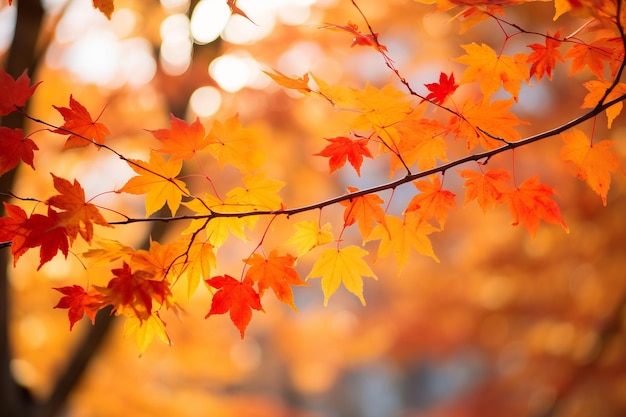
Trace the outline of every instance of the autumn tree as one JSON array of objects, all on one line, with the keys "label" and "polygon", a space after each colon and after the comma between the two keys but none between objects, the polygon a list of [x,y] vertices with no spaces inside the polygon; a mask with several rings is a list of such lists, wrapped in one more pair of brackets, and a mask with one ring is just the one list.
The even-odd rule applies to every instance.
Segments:
[{"label": "autumn tree", "polygon": [[[570,222],[563,211],[572,212],[580,201],[568,196],[577,195],[588,205],[624,208],[624,200],[611,181],[623,188],[623,147],[613,140],[624,124],[619,118],[626,95],[623,75],[626,14],[623,1],[587,1],[523,2],[419,1],[396,4],[398,27],[410,28],[415,16],[429,16],[426,28],[400,46],[392,25],[375,16],[389,6],[353,1],[318,8],[324,18],[305,34],[338,54],[361,53],[336,66],[351,66],[359,59],[379,68],[370,78],[365,68],[352,69],[360,76],[343,77],[321,66],[291,74],[268,52],[250,49],[263,64],[264,106],[291,108],[264,125],[235,103],[228,113],[194,114],[167,90],[173,79],[198,81],[192,67],[167,75],[169,62],[161,62],[160,80],[168,106],[158,109],[160,125],[142,122],[142,116],[127,121],[122,103],[131,101],[135,92],[119,90],[93,99],[77,90],[59,99],[41,66],[45,10],[34,0],[5,6],[18,9],[15,36],[0,77],[0,169],[4,210],[0,223],[1,252],[9,273],[47,273],[69,263],[83,275],[48,287],[58,294],[49,314],[66,311],[70,331],[86,320],[92,324],[48,395],[34,401],[12,376],[9,319],[9,278],[2,277],[2,415],[52,416],[61,410],[116,316],[124,319],[124,335],[134,337],[139,353],[147,355],[155,338],[169,345],[177,342],[170,329],[186,326],[175,319],[199,307],[209,325],[227,321],[242,340],[259,317],[286,314],[275,306],[283,303],[292,315],[310,298],[327,308],[348,292],[364,307],[372,292],[374,309],[386,303],[387,319],[404,325],[375,337],[357,337],[368,349],[355,345],[351,356],[369,357],[379,339],[398,364],[420,351],[436,356],[477,345],[490,358],[485,368],[497,373],[456,400],[433,411],[431,415],[584,415],[602,402],[601,415],[619,415],[626,407],[618,391],[624,387],[623,330],[624,299],[623,265],[609,260],[618,255],[625,220],[606,216],[604,227],[611,228],[615,241],[604,244],[605,283],[589,281],[600,274],[581,269],[561,270],[545,286],[577,285],[601,293],[581,307],[542,304],[530,291],[538,282],[516,276],[505,279],[470,274],[454,289],[447,280],[414,280],[418,267],[446,277],[455,277],[454,262],[480,267],[485,258],[525,261],[519,246],[536,244],[546,232],[552,241],[567,242],[581,237],[582,221]],[[452,36],[456,45],[434,60],[438,68],[419,73],[412,60],[420,51],[431,53],[424,34]],[[230,19],[263,29],[253,9],[229,0],[222,5]],[[572,400],[573,393],[599,381],[606,385],[614,377],[619,382],[597,402]],[[114,25],[118,3],[94,0],[93,5]],[[194,63],[220,54],[196,39]],[[496,246],[505,230],[515,230],[518,245],[509,250]],[[547,95],[567,93],[540,114],[532,111]],[[544,316],[541,327],[527,324],[526,312]],[[520,366],[506,354],[519,355],[533,366]],[[539,381],[532,390],[519,382],[529,378]],[[306,346],[290,339],[290,349],[306,351]],[[472,238],[467,247],[455,246],[464,235]],[[509,341],[528,341],[524,349]],[[72,170],[68,160],[87,171]]]}]

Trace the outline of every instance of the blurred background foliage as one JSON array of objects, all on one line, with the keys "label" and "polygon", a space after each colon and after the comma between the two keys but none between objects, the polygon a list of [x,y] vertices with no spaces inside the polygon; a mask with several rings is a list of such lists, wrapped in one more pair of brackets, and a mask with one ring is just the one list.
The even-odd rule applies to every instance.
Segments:
[{"label": "blurred background foliage", "polygon": [[[181,319],[164,316],[174,347],[155,342],[140,359],[132,338],[123,338],[123,322],[117,322],[72,392],[61,415],[70,417],[157,416],[457,417],[466,416],[622,416],[626,414],[626,311],[626,202],[624,174],[615,175],[607,206],[558,159],[560,141],[557,137],[516,151],[516,172],[522,179],[535,174],[558,191],[557,200],[571,233],[543,224],[533,241],[522,228],[512,227],[505,207],[485,214],[474,205],[453,212],[444,232],[432,237],[440,264],[417,254],[401,272],[387,259],[372,261],[379,280],[365,283],[366,308],[353,297],[339,292],[324,309],[319,281],[295,290],[298,313],[265,297],[265,314],[255,314],[244,341],[226,317],[203,318],[210,306],[210,295],[201,288],[190,300]],[[237,3],[256,24],[231,14],[223,0],[116,0],[113,18],[109,22],[85,0],[44,0],[45,13],[29,75],[41,81],[28,113],[59,126],[63,121],[51,105],[66,106],[70,93],[108,125],[112,132],[107,143],[129,158],[145,158],[153,137],[143,129],[167,128],[170,113],[189,120],[198,117],[206,124],[238,114],[245,125],[258,130],[270,174],[289,183],[283,195],[291,208],[341,194],[347,185],[362,186],[388,181],[387,169],[372,166],[361,180],[345,170],[329,177],[325,159],[309,157],[323,148],[325,138],[344,133],[345,117],[320,99],[304,97],[278,87],[262,71],[274,68],[290,76],[310,71],[328,82],[360,88],[367,82],[379,87],[397,82],[373,49],[352,48],[347,34],[318,29],[324,23],[365,25],[349,0],[241,0]],[[55,260],[35,274],[36,259],[27,253],[14,270],[9,262],[11,373],[37,399],[51,394],[91,324],[83,319],[70,334],[65,310],[51,310],[60,295],[50,288],[79,283],[98,284],[108,272],[107,266],[87,270],[76,257]],[[450,60],[463,54],[460,44],[485,42],[497,49],[504,39],[501,29],[490,20],[465,31],[450,14],[409,0],[363,1],[358,3],[403,75],[416,90],[425,91],[422,84],[436,81],[440,72],[463,70]],[[36,171],[21,168],[11,189],[20,197],[51,195],[49,171],[66,178],[79,178],[89,196],[121,187],[132,172],[111,154],[93,149],[61,153],[62,139],[43,131],[36,133],[39,154]],[[534,134],[577,116],[585,92],[580,78],[568,78],[568,68],[559,68],[553,80],[522,87],[517,116],[532,123],[522,128],[522,134]],[[553,19],[553,4],[540,2],[507,9],[507,19],[539,33],[574,30],[583,20]],[[220,250],[219,273],[239,274],[240,262],[257,243],[233,242]],[[11,51],[18,6],[0,5],[0,61]],[[137,245],[156,232],[147,225],[135,225],[105,231],[109,237]],[[614,139],[623,162],[626,153],[624,117],[620,117],[609,132],[603,119],[595,125],[595,137]],[[116,195],[98,202],[143,218],[141,199]],[[221,190],[235,185],[226,170],[216,176]],[[508,43],[520,48],[539,39],[519,36]],[[462,202],[462,183],[450,176],[449,186]],[[180,232],[180,225],[170,225],[159,233],[171,237]],[[311,258],[299,262],[303,271],[311,270]],[[493,163],[511,163],[507,153]],[[28,131],[41,130],[41,125],[29,124]]]}]

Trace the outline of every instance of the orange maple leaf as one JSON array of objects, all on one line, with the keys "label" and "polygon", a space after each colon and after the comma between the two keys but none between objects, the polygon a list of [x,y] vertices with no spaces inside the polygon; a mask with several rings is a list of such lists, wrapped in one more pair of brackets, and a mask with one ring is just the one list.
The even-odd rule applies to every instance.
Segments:
[{"label": "orange maple leaf", "polygon": [[41,82],[40,82],[30,87],[30,79],[25,70],[16,80],[2,68],[0,68],[0,116],[6,115],[24,106],[28,100],[32,95],[37,87]]},{"label": "orange maple leaf", "polygon": [[75,323],[81,319],[86,312],[93,325],[95,322],[95,315],[99,309],[106,305],[102,295],[93,289],[88,292],[82,287],[78,285],[74,285],[52,289],[62,292],[63,296],[53,308],[59,308],[68,309],[68,316],[70,323],[70,332]]},{"label": "orange maple leaf", "polygon": [[111,227],[101,214],[96,206],[85,201],[85,194],[83,189],[79,182],[75,179],[73,183],[63,178],[51,174],[53,178],[53,183],[55,188],[60,194],[53,196],[46,201],[48,205],[56,207],[64,211],[58,213],[60,220],[59,225],[65,227],[70,238],[75,239],[79,233],[86,242],[90,242],[93,236],[93,223],[98,224],[102,226]]},{"label": "orange maple leaf", "polygon": [[[582,84],[590,91],[585,97],[581,106],[581,108],[594,108],[600,104],[600,100],[604,98],[604,102],[609,102],[625,94],[626,94],[626,83],[619,83],[614,86],[612,82],[599,80],[592,80]],[[610,129],[614,120],[621,112],[623,108],[623,103],[620,101],[611,106],[606,109],[606,113],[608,121],[608,128]],[[604,96],[609,89],[611,89],[608,95]]]},{"label": "orange maple leaf", "polygon": [[179,119],[172,114],[170,118],[171,129],[166,129],[150,130],[154,137],[160,141],[163,147],[156,151],[171,155],[172,161],[191,159],[197,152],[201,151],[208,146],[209,141],[205,134],[205,130],[198,118],[190,125],[183,120]]},{"label": "orange maple leaf", "polygon": [[35,143],[30,139],[24,136],[22,129],[12,129],[2,126],[0,128],[0,176],[16,167],[21,159],[23,161],[34,169],[34,151],[39,149]]},{"label": "orange maple leaf", "polygon": [[578,72],[587,67],[600,79],[604,80],[604,72],[605,62],[609,66],[611,74],[614,78],[624,58],[624,49],[620,38],[603,38],[594,41],[588,44],[583,43],[574,45],[566,54],[564,58],[573,60],[570,72],[570,76]]},{"label": "orange maple leaf", "polygon": [[[370,194],[362,196],[355,197],[347,201],[342,201],[340,204],[346,207],[344,214],[344,227],[350,226],[358,221],[358,226],[364,240],[366,239],[372,230],[374,223],[385,225],[385,213],[381,205],[385,202],[376,194]],[[351,187],[347,187],[350,193],[358,191],[358,188]]]},{"label": "orange maple leaf", "polygon": [[92,0],[93,4],[93,7],[99,10],[110,20],[113,12],[114,10],[114,1],[112,0]]},{"label": "orange maple leaf", "polygon": [[521,138],[514,126],[528,123],[521,120],[509,110],[513,104],[513,99],[490,102],[483,100],[479,102],[474,102],[470,99],[465,102],[461,111],[462,118],[454,116],[450,122],[450,128],[455,137],[460,138],[465,138],[467,145],[467,151],[471,150],[480,144],[486,149],[492,149],[502,145],[503,142],[494,138],[502,139],[508,142],[516,141]]},{"label": "orange maple leaf", "polygon": [[205,317],[206,318],[215,314],[223,314],[230,310],[230,317],[234,324],[239,329],[241,338],[244,338],[245,331],[252,317],[252,309],[260,311],[263,311],[259,294],[253,289],[253,281],[247,277],[241,282],[228,275],[222,276],[218,276],[205,280],[208,285],[219,290],[213,296],[210,310]]},{"label": "orange maple leaf", "polygon": [[443,190],[439,176],[434,176],[433,181],[423,180],[415,181],[414,184],[421,192],[414,196],[406,208],[405,213],[416,213],[420,219],[427,220],[434,217],[442,228],[445,224],[448,214],[448,210],[456,208],[456,204],[454,200],[455,194],[447,190]]},{"label": "orange maple leaf", "polygon": [[612,152],[613,142],[609,140],[604,140],[594,143],[591,142],[584,132],[575,129],[570,132],[566,132],[562,134],[565,145],[561,148],[560,157],[565,161],[573,163],[577,170],[577,175],[581,180],[585,180],[590,187],[601,197],[604,207],[607,203],[607,195],[611,181],[611,173],[617,172],[619,168],[619,160],[615,153]]},{"label": "orange maple leaf", "polygon": [[298,273],[294,268],[296,257],[289,254],[278,256],[276,250],[272,250],[267,258],[259,254],[255,253],[249,258],[243,261],[247,264],[251,266],[245,276],[255,282],[258,282],[259,296],[262,297],[264,292],[267,288],[271,288],[278,299],[282,302],[292,307],[294,311],[297,311],[294,301],[291,286],[308,286],[308,284],[301,279]]},{"label": "orange maple leaf", "polygon": [[262,71],[271,78],[277,83],[282,86],[289,89],[294,89],[304,94],[310,93],[312,90],[308,87],[309,78],[309,74],[305,73],[302,77],[298,78],[291,78],[277,70],[273,68],[274,74],[266,71]]},{"label": "orange maple leaf", "polygon": [[551,224],[557,224],[562,226],[566,232],[569,232],[568,228],[562,217],[560,210],[556,203],[550,198],[554,193],[553,189],[547,185],[539,183],[538,177],[536,176],[526,180],[518,187],[511,191],[505,193],[504,197],[508,204],[510,213],[512,214],[514,220],[513,225],[517,225],[520,223],[527,229],[530,235],[534,238],[541,220]]},{"label": "orange maple leaf", "polygon": [[64,150],[75,148],[86,147],[91,143],[100,144],[104,143],[105,136],[110,134],[109,129],[103,124],[93,120],[87,109],[70,95],[70,108],[52,106],[61,114],[66,123],[51,132],[66,135],[70,135],[64,146]]},{"label": "orange maple leaf", "polygon": [[360,168],[363,161],[363,157],[374,158],[367,147],[368,139],[363,139],[353,140],[347,137],[337,137],[329,139],[325,138],[330,144],[325,147],[320,153],[313,154],[317,156],[329,157],[330,174],[343,166],[347,159],[360,177]]},{"label": "orange maple leaf", "polygon": [[530,76],[528,67],[526,66],[527,58],[526,54],[517,54],[512,57],[508,56],[498,55],[492,48],[485,44],[479,45],[474,43],[460,46],[468,53],[454,60],[469,66],[465,71],[460,82],[462,84],[475,81],[480,81],[480,89],[486,99],[490,97],[499,90],[501,86],[512,95],[515,101],[518,101],[518,96],[522,81],[527,82]]},{"label": "orange maple leaf", "polygon": [[564,63],[564,59],[561,55],[558,49],[562,43],[558,38],[560,38],[560,31],[557,31],[552,37],[548,31],[544,45],[536,43],[528,45],[526,45],[534,51],[528,56],[528,63],[531,63],[530,74],[534,75],[539,82],[545,73],[550,81],[552,78],[552,72],[555,67],[557,60]]},{"label": "orange maple leaf", "polygon": [[466,178],[464,185],[466,189],[465,204],[466,205],[475,199],[485,213],[490,208],[503,202],[502,196],[511,180],[509,172],[503,169],[494,169],[490,170],[485,173],[467,169],[461,171],[461,177]]},{"label": "orange maple leaf", "polygon": [[127,182],[117,193],[124,192],[134,194],[147,194],[146,199],[146,218],[161,208],[167,203],[170,212],[174,215],[178,209],[183,195],[189,196],[185,183],[175,178],[179,174],[182,167],[182,161],[169,160],[167,161],[154,151],[151,151],[150,159],[148,162],[130,159],[127,161],[130,167],[139,175],[131,178]]}]

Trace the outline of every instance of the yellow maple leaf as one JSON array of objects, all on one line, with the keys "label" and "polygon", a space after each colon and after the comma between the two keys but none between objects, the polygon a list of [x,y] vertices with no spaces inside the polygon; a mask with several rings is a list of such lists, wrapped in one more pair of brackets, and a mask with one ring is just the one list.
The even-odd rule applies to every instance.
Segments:
[{"label": "yellow maple leaf", "polygon": [[366,304],[363,296],[363,282],[362,277],[370,277],[377,280],[377,276],[373,273],[367,263],[362,258],[369,253],[360,247],[352,245],[342,249],[332,248],[324,250],[321,256],[315,263],[312,270],[306,279],[317,277],[323,277],[321,283],[324,294],[324,306],[327,306],[329,298],[339,287],[343,283],[346,289],[358,297],[363,306]]},{"label": "yellow maple leaf", "polygon": [[239,115],[235,115],[224,122],[214,121],[212,128],[207,137],[208,145],[207,150],[219,163],[221,167],[227,164],[231,165],[240,170],[245,171],[252,171],[260,167],[264,160],[264,153],[259,150],[258,145],[258,137],[261,133],[259,130],[250,128],[243,128],[238,116]]},{"label": "yellow maple leaf", "polygon": [[190,298],[195,292],[201,280],[208,279],[211,277],[211,270],[215,269],[217,262],[213,245],[207,241],[195,241],[189,248],[185,273],[184,273],[188,283],[188,298]]},{"label": "yellow maple leaf", "polygon": [[296,254],[299,257],[316,247],[332,242],[334,239],[331,229],[332,225],[329,223],[325,223],[322,227],[319,222],[314,220],[306,220],[294,224],[296,231],[288,240],[286,244],[294,244],[296,247]]},{"label": "yellow maple leaf", "polygon": [[459,83],[462,84],[480,80],[480,89],[485,98],[489,98],[502,87],[513,96],[514,100],[517,101],[520,88],[522,81],[527,82],[530,77],[526,54],[517,54],[511,57],[497,54],[492,48],[485,44],[478,45],[474,43],[460,46],[468,53],[454,60],[469,66],[465,71],[462,78]]},{"label": "yellow maple leaf", "polygon": [[157,337],[167,344],[171,346],[171,341],[165,329],[165,324],[156,312],[154,312],[145,319],[141,320],[135,316],[128,317],[125,323],[124,330],[124,336],[128,336],[134,333],[135,335],[135,340],[140,352],[140,355],[144,353],[147,348],[152,342],[155,336]]},{"label": "yellow maple leaf", "polygon": [[[240,218],[235,216],[231,217],[224,217],[219,215],[209,219],[204,218],[192,220],[190,224],[182,233],[194,233],[200,229],[204,229],[209,243],[217,248],[224,244],[229,235],[231,234],[244,241],[248,240],[244,233],[246,226],[252,228],[255,222],[255,218],[251,217]],[[199,215],[210,215],[214,213],[240,213],[247,210],[238,203],[233,201],[228,200],[224,201],[210,194],[206,194],[201,198],[196,198],[188,202],[181,203]]]},{"label": "yellow maple leaf", "polygon": [[237,187],[229,191],[226,195],[226,200],[232,203],[241,205],[242,210],[251,211],[263,211],[276,210],[281,209],[282,201],[278,193],[285,184],[284,182],[266,178],[264,174],[256,174],[243,177],[244,187]]},{"label": "yellow maple leaf", "polygon": [[117,192],[124,192],[132,194],[147,194],[146,199],[146,218],[167,204],[173,216],[178,209],[183,196],[189,196],[189,192],[186,187],[185,183],[175,178],[179,174],[182,167],[182,160],[171,160],[167,161],[154,151],[151,151],[149,162],[139,160],[129,159],[127,161],[130,167],[139,175],[132,178]]},{"label": "yellow maple leaf", "polygon": [[419,220],[417,215],[409,214],[403,219],[390,215],[386,215],[386,227],[380,224],[376,226],[366,241],[381,240],[377,254],[379,258],[387,257],[393,253],[400,270],[407,264],[412,248],[422,255],[429,256],[439,263],[439,260],[435,254],[430,240],[427,235],[438,230],[427,222]]}]

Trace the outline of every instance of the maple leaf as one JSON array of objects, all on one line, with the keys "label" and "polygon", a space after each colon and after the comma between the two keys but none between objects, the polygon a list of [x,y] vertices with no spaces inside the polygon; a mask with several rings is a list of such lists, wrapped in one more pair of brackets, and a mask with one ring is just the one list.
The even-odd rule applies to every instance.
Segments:
[{"label": "maple leaf", "polygon": [[198,117],[190,126],[183,120],[179,119],[172,114],[170,118],[171,129],[161,129],[149,131],[164,146],[156,151],[171,155],[172,161],[181,160],[188,160],[195,156],[197,152],[202,151],[209,143],[208,139],[205,135],[205,130]]},{"label": "maple leaf", "polygon": [[59,251],[67,258],[69,249],[68,236],[66,228],[61,226],[62,220],[57,212],[48,206],[48,215],[37,214],[33,214],[22,224],[22,228],[27,231],[27,235],[22,246],[24,251],[28,248],[40,247],[40,263],[37,269],[38,270],[46,263],[50,261]]},{"label": "maple leaf", "polygon": [[59,213],[60,220],[60,225],[66,228],[68,236],[74,240],[79,232],[85,241],[89,243],[93,236],[93,223],[103,226],[112,227],[104,218],[96,206],[85,201],[85,194],[83,189],[79,182],[75,179],[73,183],[63,178],[51,174],[53,178],[53,183],[55,188],[60,194],[51,197],[45,202],[49,205],[65,211]]},{"label": "maple leaf", "polygon": [[365,130],[372,129],[379,134],[384,133],[385,129],[396,124],[406,118],[409,113],[413,110],[410,101],[410,96],[406,93],[397,89],[393,84],[387,84],[381,89],[375,87],[367,83],[364,89],[347,93],[346,99],[350,99],[349,106],[362,113],[352,122],[352,128],[356,130]]},{"label": "maple leaf", "polygon": [[450,128],[457,138],[465,138],[468,152],[480,144],[486,149],[492,149],[502,145],[503,142],[493,138],[499,138],[510,142],[520,140],[520,134],[515,130],[514,126],[528,123],[519,119],[512,113],[508,111],[513,104],[513,99],[507,100],[498,100],[490,103],[484,100],[477,102],[468,99],[464,104],[460,112],[463,117],[461,118],[454,116],[450,123]]},{"label": "maple leaf", "polygon": [[70,323],[70,332],[75,323],[81,319],[86,312],[93,325],[95,322],[95,316],[98,310],[107,304],[103,300],[103,295],[91,289],[88,293],[81,285],[74,285],[52,289],[59,291],[64,295],[53,308],[57,308],[68,309],[68,316]]},{"label": "maple leaf", "polygon": [[572,64],[570,72],[570,76],[580,71],[586,67],[590,69],[592,73],[602,80],[604,79],[604,66],[606,62],[609,66],[611,75],[615,76],[624,58],[624,49],[620,38],[603,38],[594,41],[588,44],[583,43],[574,45],[565,55],[565,59],[572,59]]},{"label": "maple leaf", "polygon": [[226,196],[226,200],[231,204],[239,205],[241,210],[252,211],[260,211],[279,210],[282,206],[282,201],[278,193],[285,184],[284,182],[266,178],[265,174],[249,175],[243,178],[244,187],[236,187],[229,191]]},{"label": "maple leaf", "polygon": [[325,147],[320,153],[313,154],[317,156],[329,157],[330,174],[344,166],[347,159],[360,177],[360,168],[363,161],[363,157],[374,158],[367,147],[368,139],[353,140],[344,136],[329,139],[325,138],[330,144]]},{"label": "maple leaf", "polygon": [[91,244],[91,248],[80,254],[83,258],[87,259],[90,266],[100,266],[109,264],[121,258],[125,258],[130,259],[130,257],[135,251],[134,249],[121,243],[118,241],[109,239],[95,238]]},{"label": "maple leaf", "polygon": [[[247,238],[244,233],[246,226],[250,227],[254,225],[252,217],[241,218],[233,216],[231,217],[218,217],[208,219],[194,219],[182,233],[194,233],[204,227],[209,243],[215,247],[219,247],[224,244],[229,235],[231,234],[247,242]],[[206,193],[202,198],[197,198],[182,204],[199,215],[211,215],[214,213],[239,213],[246,210],[240,204],[233,202],[227,200],[223,201],[216,197]]]},{"label": "maple leaf", "polygon": [[123,267],[110,270],[114,276],[108,283],[106,287],[96,287],[100,293],[104,295],[107,302],[113,305],[117,314],[124,314],[137,317],[141,320],[146,320],[154,312],[153,307],[153,302],[163,305],[171,294],[167,281],[151,279],[154,277],[153,273],[143,270],[132,271],[129,263],[123,262]]},{"label": "maple leaf", "polygon": [[175,178],[179,174],[182,167],[182,160],[171,160],[165,161],[156,151],[151,151],[149,162],[131,159],[127,160],[128,165],[139,175],[131,178],[126,183],[117,193],[125,192],[132,194],[147,194],[146,199],[146,218],[167,204],[173,216],[178,209],[183,195],[188,196],[189,192],[186,187],[185,183]]},{"label": "maple leaf", "polygon": [[309,94],[312,90],[308,87],[309,79],[309,74],[305,73],[302,77],[298,78],[291,78],[277,70],[273,68],[274,74],[266,71],[262,71],[271,78],[277,83],[282,86],[289,89],[294,89],[304,94]]},{"label": "maple leaf", "polygon": [[434,216],[442,229],[448,216],[448,210],[457,208],[454,200],[455,194],[447,190],[443,190],[439,176],[435,176],[432,181],[424,180],[414,181],[414,184],[420,193],[414,196],[409,203],[405,211],[407,213],[415,212],[421,219],[426,220]]},{"label": "maple leaf", "polygon": [[449,76],[441,71],[439,79],[439,83],[433,83],[425,84],[426,88],[431,92],[425,97],[425,100],[429,100],[437,104],[443,104],[446,98],[454,93],[458,86],[455,82],[454,75],[452,72]]},{"label": "maple leaf", "polygon": [[65,123],[57,129],[51,132],[64,135],[70,134],[64,146],[64,150],[75,148],[86,147],[91,143],[98,144],[104,144],[105,136],[110,134],[109,129],[103,124],[93,120],[87,109],[70,95],[69,108],[53,106],[64,118]]},{"label": "maple leaf", "polygon": [[443,137],[446,128],[438,121],[421,117],[421,111],[414,111],[403,120],[394,126],[398,133],[400,139],[395,148],[398,154],[393,156],[391,167],[391,173],[405,166],[411,166],[416,162],[419,169],[424,170],[435,167],[438,159],[444,162],[448,161],[447,154],[447,144]]},{"label": "maple leaf", "polygon": [[[581,108],[594,108],[600,104],[600,100],[604,98],[604,102],[609,102],[625,94],[626,94],[626,83],[619,83],[613,87],[613,82],[598,80],[592,80],[582,84],[590,91],[585,97],[581,106]],[[614,120],[621,112],[623,108],[623,102],[620,101],[606,109],[606,111],[608,122],[608,128],[610,129]],[[608,95],[604,97],[606,93],[610,88],[611,90]]]},{"label": "maple leaf", "polygon": [[182,259],[188,248],[188,241],[180,240],[163,244],[151,240],[149,250],[138,250],[132,254],[130,263],[133,270],[139,270],[147,272],[151,275],[151,280],[166,280],[168,273],[178,277],[182,272]]},{"label": "maple leaf", "polygon": [[348,291],[357,296],[363,305],[366,305],[363,295],[363,282],[362,277],[370,277],[377,280],[377,276],[373,273],[367,263],[362,258],[369,253],[358,246],[353,245],[340,249],[334,248],[330,248],[323,251],[320,257],[315,263],[311,271],[306,279],[317,277],[323,277],[321,283],[324,295],[324,306],[328,306],[328,301],[330,297],[339,287],[342,283]]},{"label": "maple leaf", "polygon": [[558,38],[560,38],[560,31],[557,31],[552,37],[548,31],[545,41],[545,45],[534,43],[535,44],[526,45],[534,51],[528,56],[528,63],[531,63],[530,74],[534,75],[539,82],[545,73],[550,81],[552,78],[552,72],[555,67],[557,60],[564,63],[564,59],[561,55],[558,49],[562,43]]},{"label": "maple leaf", "polygon": [[[362,236],[365,240],[372,230],[374,223],[385,225],[385,213],[381,205],[385,202],[376,194],[370,194],[362,196],[355,197],[347,201],[342,201],[340,204],[346,207],[344,211],[344,227],[350,226],[358,221],[358,226]],[[348,187],[350,193],[358,191],[358,188]]]},{"label": "maple leaf", "polygon": [[346,32],[353,36],[351,47],[357,46],[368,46],[373,48],[383,54],[388,59],[386,54],[388,51],[387,47],[378,42],[378,33],[370,33],[364,34],[360,32],[357,25],[349,21],[347,25],[326,24],[321,27],[321,29],[326,29]]},{"label": "maple leaf", "polygon": [[212,128],[207,137],[209,143],[207,151],[219,162],[221,168],[227,163],[243,171],[253,171],[260,167],[264,159],[264,154],[258,148],[258,137],[261,133],[254,129],[248,128],[243,128],[237,114],[227,120],[223,123],[217,120],[214,121]]},{"label": "maple leaf", "polygon": [[544,184],[539,183],[538,177],[536,176],[526,180],[518,187],[511,191],[505,193],[504,197],[508,204],[510,213],[512,214],[514,220],[513,225],[517,225],[520,223],[527,229],[530,235],[534,238],[537,229],[541,220],[551,224],[557,224],[562,226],[566,232],[569,232],[566,224],[562,218],[559,207],[550,197],[555,193],[552,188]]},{"label": "maple leaf", "polygon": [[141,356],[147,348],[152,342],[155,336],[159,337],[163,342],[171,346],[172,344],[171,340],[165,329],[165,323],[159,316],[158,312],[154,312],[143,319],[133,316],[128,317],[125,323],[124,330],[124,336],[128,336],[135,333],[135,340]]},{"label": "maple leaf", "polygon": [[252,317],[252,309],[260,311],[263,311],[259,294],[253,289],[253,281],[247,277],[241,282],[228,275],[214,277],[205,281],[208,285],[219,290],[213,296],[210,309],[205,318],[215,314],[223,314],[229,311],[231,320],[239,330],[241,338],[244,338],[245,331]]},{"label": "maple leaf", "polygon": [[5,242],[12,241],[11,249],[14,260],[14,266],[21,255],[27,251],[29,247],[25,245],[29,233],[29,229],[24,227],[24,226],[28,219],[26,212],[20,207],[3,201],[6,216],[0,218],[0,242]]},{"label": "maple leaf", "polygon": [[189,298],[194,294],[201,280],[211,276],[211,272],[216,266],[216,262],[215,247],[207,241],[195,241],[189,248],[185,274],[188,284],[188,289],[187,293]]},{"label": "maple leaf", "polygon": [[460,172],[462,178],[466,178],[464,185],[466,189],[465,200],[464,206],[472,201],[476,200],[479,205],[482,209],[484,213],[490,208],[498,204],[503,202],[502,198],[503,194],[511,180],[509,172],[503,169],[494,169],[490,170],[485,173],[467,169]]},{"label": "maple leaf", "polygon": [[564,132],[562,136],[565,143],[561,149],[560,156],[562,160],[573,163],[577,170],[577,175],[581,180],[585,180],[590,187],[601,197],[604,207],[607,203],[607,195],[611,181],[611,173],[617,172],[619,168],[619,160],[615,153],[610,150],[613,146],[613,142],[609,140],[604,140],[594,143],[591,142],[583,132],[574,128],[571,132]]},{"label": "maple leaf", "polygon": [[318,221],[310,220],[303,221],[293,224],[296,231],[288,240],[287,243],[296,245],[296,252],[298,257],[301,256],[316,247],[332,242],[334,239],[331,229],[332,225],[326,222],[322,227]]},{"label": "maple leaf", "polygon": [[437,230],[432,225],[425,221],[419,219],[414,215],[408,215],[401,219],[395,216],[387,215],[385,218],[385,228],[380,224],[376,226],[366,241],[381,240],[378,250],[377,255],[380,258],[388,256],[393,253],[400,270],[405,266],[408,261],[412,248],[422,255],[429,256],[439,263],[439,260],[435,254],[430,240],[428,235]]},{"label": "maple leaf", "polygon": [[247,264],[251,266],[245,276],[255,282],[258,282],[259,296],[263,296],[265,289],[271,288],[278,299],[282,302],[292,307],[294,311],[297,311],[293,298],[293,293],[290,286],[307,286],[308,284],[301,279],[298,273],[294,268],[296,258],[289,254],[278,256],[277,251],[273,249],[267,258],[259,254],[255,253],[249,258],[243,261]]},{"label": "maple leaf", "polygon": [[475,81],[480,81],[480,89],[485,98],[489,98],[502,87],[513,96],[513,100],[517,101],[522,80],[527,82],[530,76],[528,67],[526,66],[527,58],[526,54],[517,54],[512,57],[508,56],[498,55],[492,48],[485,44],[478,45],[474,43],[460,46],[468,53],[454,60],[469,66],[465,71],[460,82],[462,84]]},{"label": "maple leaf", "polygon": [[42,82],[39,82],[34,85],[30,86],[31,81],[25,70],[16,80],[2,68],[0,68],[0,116],[6,115],[24,106],[28,100],[32,95],[37,87]]},{"label": "maple leaf", "polygon": [[16,167],[21,159],[23,161],[34,169],[34,151],[39,149],[35,143],[30,138],[25,138],[22,129],[11,129],[0,125],[0,176]]},{"label": "maple leaf", "polygon": [[113,12],[114,10],[114,1],[112,0],[92,0],[93,4],[93,7],[99,10],[110,20]]}]

